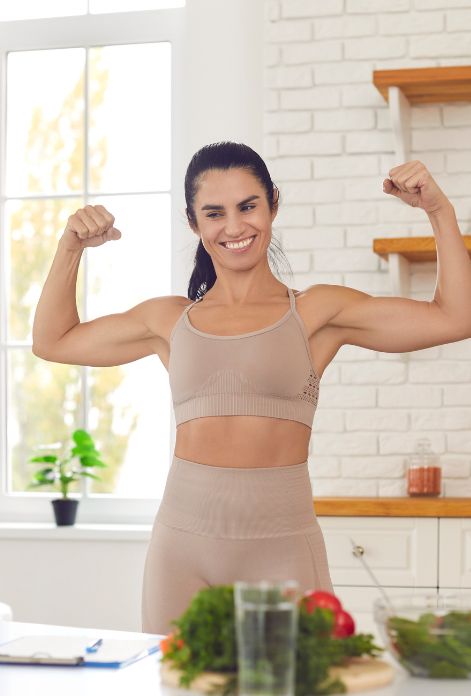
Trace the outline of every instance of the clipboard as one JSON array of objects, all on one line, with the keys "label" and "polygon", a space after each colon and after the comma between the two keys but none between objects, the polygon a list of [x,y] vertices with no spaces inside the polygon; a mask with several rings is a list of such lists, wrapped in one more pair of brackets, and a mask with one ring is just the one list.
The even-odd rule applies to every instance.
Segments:
[{"label": "clipboard", "polygon": [[38,636],[25,636],[0,644],[0,669],[2,664],[17,665],[47,665],[93,667],[118,668],[124,667],[148,656],[157,653],[160,649],[160,640],[156,638],[130,639],[103,638],[100,648],[89,654],[85,648],[95,641],[96,637],[84,636],[40,635]]}]

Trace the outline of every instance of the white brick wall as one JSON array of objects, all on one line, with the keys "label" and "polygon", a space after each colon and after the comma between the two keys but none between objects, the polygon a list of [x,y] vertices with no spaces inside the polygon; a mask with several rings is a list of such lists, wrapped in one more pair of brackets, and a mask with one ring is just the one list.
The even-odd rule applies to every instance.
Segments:
[{"label": "white brick wall", "polygon": [[[264,156],[272,177],[281,190],[281,207],[273,229],[293,267],[292,287],[301,288],[317,283],[343,284],[377,296],[391,295],[388,264],[371,251],[374,237],[432,235],[426,214],[384,196],[381,182],[396,162],[388,107],[372,83],[373,69],[471,64],[471,0],[306,0],[265,0],[265,90]],[[394,496],[405,494],[406,459],[419,437],[429,437],[443,465],[444,495],[471,495],[471,339],[404,354],[380,353],[349,345],[343,346],[323,375],[310,448],[309,464],[315,495]],[[410,158],[423,161],[454,204],[462,233],[471,235],[471,103],[417,105],[411,109],[412,147]],[[411,296],[415,299],[432,299],[435,290],[436,264],[414,264],[411,269]]]}]

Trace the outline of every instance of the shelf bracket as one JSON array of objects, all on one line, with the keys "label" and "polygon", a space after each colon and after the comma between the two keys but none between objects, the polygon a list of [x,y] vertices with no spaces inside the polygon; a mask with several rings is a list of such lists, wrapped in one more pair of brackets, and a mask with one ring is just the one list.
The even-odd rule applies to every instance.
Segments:
[{"label": "shelf bracket", "polygon": [[402,164],[409,160],[410,156],[410,104],[407,98],[399,87],[391,85],[388,89],[388,100],[392,127],[394,135],[395,149],[395,153],[397,165]]}]

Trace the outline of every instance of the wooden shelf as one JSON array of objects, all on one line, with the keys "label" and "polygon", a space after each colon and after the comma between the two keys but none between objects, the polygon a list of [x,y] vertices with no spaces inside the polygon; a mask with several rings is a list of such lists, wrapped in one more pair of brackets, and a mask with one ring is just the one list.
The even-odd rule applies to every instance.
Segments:
[{"label": "wooden shelf", "polygon": [[471,517],[471,497],[466,498],[402,497],[365,498],[355,497],[318,497],[313,500],[316,516],[348,516],[423,517]]},{"label": "wooden shelf", "polygon": [[[381,70],[373,71],[373,83],[388,104],[395,144],[395,154],[397,165],[410,160],[411,134],[411,104],[420,104],[459,101],[471,101],[471,65],[420,68],[404,68],[393,70]],[[409,269],[409,262],[428,262],[437,260],[435,237],[409,237],[405,238],[373,239],[373,251],[389,262],[389,271],[393,296],[408,296],[410,286]],[[471,236],[462,236],[471,258]]]},{"label": "wooden shelf", "polygon": [[[399,254],[405,258],[412,262],[423,262],[436,261],[437,258],[435,237],[409,237],[387,238],[377,238],[373,240],[373,251],[387,261],[389,254]],[[471,235],[463,235],[463,240],[471,258]]]},{"label": "wooden shelf", "polygon": [[471,101],[471,66],[449,66],[445,67],[435,67],[373,71],[373,83],[382,95],[385,101],[389,102],[389,88],[394,86],[399,88],[411,104],[459,101]]}]

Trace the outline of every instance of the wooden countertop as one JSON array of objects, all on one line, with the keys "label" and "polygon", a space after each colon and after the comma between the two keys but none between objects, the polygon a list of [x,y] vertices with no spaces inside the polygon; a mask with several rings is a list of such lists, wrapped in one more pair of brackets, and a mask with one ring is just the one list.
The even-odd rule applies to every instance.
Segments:
[{"label": "wooden countertop", "polygon": [[471,497],[458,498],[430,497],[379,497],[373,498],[351,497],[314,497],[314,507],[317,516],[356,516],[429,517],[471,517]]}]

